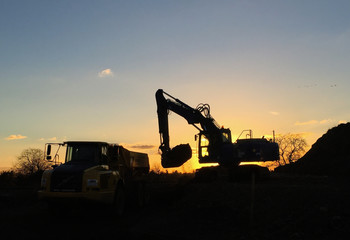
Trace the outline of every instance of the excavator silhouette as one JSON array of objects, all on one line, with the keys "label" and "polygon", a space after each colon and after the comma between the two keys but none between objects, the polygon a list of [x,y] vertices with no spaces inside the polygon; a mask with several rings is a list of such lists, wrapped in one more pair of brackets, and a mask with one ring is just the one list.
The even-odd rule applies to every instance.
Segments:
[{"label": "excavator silhouette", "polygon": [[178,167],[182,165],[192,157],[192,150],[189,144],[181,144],[170,149],[169,128],[168,118],[169,110],[185,118],[189,124],[193,125],[200,132],[195,136],[198,141],[198,153],[199,163],[217,163],[221,166],[228,167],[233,167],[238,166],[241,162],[264,161],[273,161],[279,159],[279,145],[274,141],[274,137],[270,141],[264,138],[252,138],[252,133],[250,129],[247,135],[250,138],[241,139],[237,139],[235,143],[232,142],[230,129],[221,127],[219,125],[210,114],[210,106],[207,104],[199,104],[195,109],[160,89],[158,89],[156,93],[157,110],[160,138],[161,163],[164,168]]}]

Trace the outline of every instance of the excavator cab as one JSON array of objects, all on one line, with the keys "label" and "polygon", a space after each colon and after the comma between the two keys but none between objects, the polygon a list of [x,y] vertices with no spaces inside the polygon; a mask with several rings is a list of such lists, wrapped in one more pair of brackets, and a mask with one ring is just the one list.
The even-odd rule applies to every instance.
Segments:
[{"label": "excavator cab", "polygon": [[213,133],[202,131],[198,134],[198,154],[199,162],[202,163],[220,163],[227,156],[223,156],[223,154],[222,147],[232,143],[231,137],[231,133],[230,129],[221,128],[217,132]]}]

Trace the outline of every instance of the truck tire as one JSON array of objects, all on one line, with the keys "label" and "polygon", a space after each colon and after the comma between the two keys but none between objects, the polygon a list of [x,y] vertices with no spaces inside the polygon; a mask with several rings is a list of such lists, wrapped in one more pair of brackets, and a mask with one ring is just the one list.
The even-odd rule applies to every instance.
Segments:
[{"label": "truck tire", "polygon": [[144,200],[144,196],[145,192],[144,185],[142,182],[139,182],[137,185],[137,192],[136,190],[137,195],[136,199],[137,201],[137,205],[139,208],[143,208],[145,204]]},{"label": "truck tire", "polygon": [[122,216],[123,215],[125,211],[126,199],[126,195],[125,190],[122,184],[118,184],[116,190],[115,189],[115,194],[113,204],[113,211],[114,215],[118,216]]},{"label": "truck tire", "polygon": [[137,206],[140,208],[144,208],[145,206],[149,204],[150,199],[150,195],[148,187],[146,183],[144,182],[139,182],[137,185],[137,194],[136,198],[137,202]]}]

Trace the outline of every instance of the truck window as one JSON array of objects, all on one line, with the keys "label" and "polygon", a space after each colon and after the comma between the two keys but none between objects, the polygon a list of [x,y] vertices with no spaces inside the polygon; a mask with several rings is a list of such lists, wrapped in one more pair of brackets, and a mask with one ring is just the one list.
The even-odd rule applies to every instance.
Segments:
[{"label": "truck window", "polygon": [[99,153],[97,146],[91,145],[69,145],[67,147],[66,162],[96,162],[98,159],[98,151]]},{"label": "truck window", "polygon": [[101,149],[101,164],[103,164],[107,165],[109,163],[108,150],[107,146],[102,146]]}]

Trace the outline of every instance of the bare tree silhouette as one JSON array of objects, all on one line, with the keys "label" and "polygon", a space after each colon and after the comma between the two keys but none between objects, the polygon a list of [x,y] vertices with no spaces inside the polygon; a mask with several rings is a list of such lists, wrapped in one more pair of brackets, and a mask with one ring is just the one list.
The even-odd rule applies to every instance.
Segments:
[{"label": "bare tree silhouette", "polygon": [[17,161],[14,166],[14,169],[18,172],[22,173],[23,174],[34,174],[50,168],[51,164],[47,161],[44,158],[44,153],[41,149],[29,148],[24,150],[23,150],[19,156],[17,157]]},{"label": "bare tree silhouette", "polygon": [[284,165],[292,163],[296,161],[300,158],[301,158],[303,154],[305,154],[308,145],[305,139],[301,134],[296,134],[288,133],[286,134],[277,136],[276,141],[279,145],[280,151],[280,159],[279,163],[280,165]]}]

